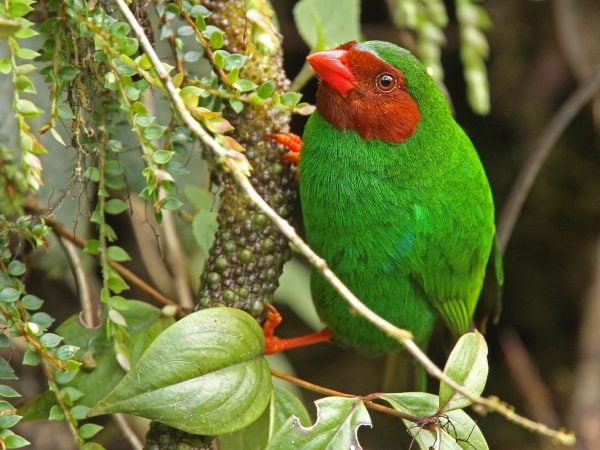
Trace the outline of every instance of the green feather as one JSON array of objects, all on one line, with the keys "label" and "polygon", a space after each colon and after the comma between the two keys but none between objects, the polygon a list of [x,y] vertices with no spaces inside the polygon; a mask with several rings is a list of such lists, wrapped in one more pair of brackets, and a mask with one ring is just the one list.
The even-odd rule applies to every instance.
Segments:
[{"label": "green feather", "polygon": [[[417,102],[422,116],[416,132],[403,143],[392,144],[377,140],[364,141],[354,130],[338,130],[315,111],[305,127],[299,170],[301,200],[308,243],[326,260],[332,269],[367,306],[397,326],[410,330],[421,345],[426,345],[438,315],[457,336],[467,331],[478,300],[494,234],[493,203],[489,184],[472,143],[453,118],[447,102],[419,61],[407,51],[389,43],[372,41],[360,44],[403,72],[411,95]],[[370,354],[386,353],[399,345],[364,319],[357,316],[320,275],[314,273],[311,282],[313,300],[322,319],[332,330],[336,340]],[[394,120],[383,116],[380,120]]]}]

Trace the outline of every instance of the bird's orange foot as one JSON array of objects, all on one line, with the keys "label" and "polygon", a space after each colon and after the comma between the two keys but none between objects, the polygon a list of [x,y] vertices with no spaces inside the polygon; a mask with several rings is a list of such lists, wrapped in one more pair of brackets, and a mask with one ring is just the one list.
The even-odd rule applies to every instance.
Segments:
[{"label": "bird's orange foot", "polygon": [[301,149],[303,144],[301,139],[297,134],[286,132],[287,133],[283,133],[270,134],[265,136],[265,139],[273,141],[286,147],[289,151],[282,156],[281,159],[297,165],[299,161]]},{"label": "bird's orange foot", "polygon": [[279,338],[274,335],[275,330],[282,320],[280,313],[271,304],[266,304],[267,316],[265,323],[263,325],[263,331],[265,342],[265,355],[270,355],[293,348],[310,345],[322,342],[330,341],[333,335],[329,329],[323,329],[322,331],[294,338],[284,339]]}]

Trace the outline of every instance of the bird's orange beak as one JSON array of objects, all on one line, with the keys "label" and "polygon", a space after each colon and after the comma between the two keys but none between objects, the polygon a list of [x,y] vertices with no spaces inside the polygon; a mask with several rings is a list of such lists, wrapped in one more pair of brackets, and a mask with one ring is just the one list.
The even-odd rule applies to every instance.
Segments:
[{"label": "bird's orange beak", "polygon": [[333,49],[314,53],[308,56],[307,60],[321,79],[324,82],[332,87],[344,97],[350,90],[356,87],[356,81],[354,76],[348,65],[348,51],[341,49]]}]

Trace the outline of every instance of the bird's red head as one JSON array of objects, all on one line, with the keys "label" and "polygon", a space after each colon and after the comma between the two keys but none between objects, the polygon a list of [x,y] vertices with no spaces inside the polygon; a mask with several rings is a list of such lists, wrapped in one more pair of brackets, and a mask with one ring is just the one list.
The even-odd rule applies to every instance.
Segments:
[{"label": "bird's red head", "polygon": [[321,51],[309,55],[307,59],[321,80],[317,96],[317,109],[324,118],[340,130],[356,130],[364,140],[379,139],[392,143],[402,143],[416,131],[421,115],[416,101],[409,93],[406,81],[402,72],[379,57],[376,53],[352,40],[332,50]]}]

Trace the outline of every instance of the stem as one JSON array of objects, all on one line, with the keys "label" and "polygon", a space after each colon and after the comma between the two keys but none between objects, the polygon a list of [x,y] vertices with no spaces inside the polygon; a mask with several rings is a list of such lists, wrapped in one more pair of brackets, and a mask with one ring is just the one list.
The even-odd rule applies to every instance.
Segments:
[{"label": "stem", "polygon": [[116,0],[116,3],[137,37],[156,72],[163,84],[167,94],[183,122],[217,157],[218,161],[224,169],[229,171],[238,184],[250,199],[281,231],[336,290],[357,313],[381,329],[404,346],[430,374],[442,381],[475,403],[482,405],[504,416],[509,420],[531,430],[552,438],[566,445],[573,445],[575,441],[574,434],[559,430],[554,430],[516,414],[512,408],[496,399],[483,398],[472,394],[455,381],[444,374],[412,340],[412,334],[407,330],[398,328],[372,311],[357,298],[330,269],[324,260],[313,251],[299,236],[291,225],[277,214],[256,191],[250,182],[247,175],[251,169],[244,155],[236,151],[225,149],[193,118],[180,97],[170,77],[136,19],[128,8],[124,0]]},{"label": "stem", "polygon": [[579,86],[561,106],[544,129],[532,149],[529,157],[514,183],[499,219],[497,231],[498,243],[501,253],[504,253],[509,240],[512,234],[515,224],[534,182],[549,154],[559,138],[578,112],[594,95],[600,87],[600,64],[589,78]]},{"label": "stem", "polygon": [[311,383],[307,381],[281,372],[274,369],[270,369],[272,375],[275,377],[291,383],[310,391],[324,395],[351,398],[360,398],[367,408],[371,409],[417,423],[418,422],[422,421],[422,417],[419,417],[403,413],[392,408],[375,403],[368,399],[378,395],[362,396],[354,395],[338,391]]}]

